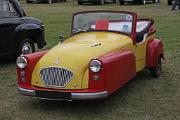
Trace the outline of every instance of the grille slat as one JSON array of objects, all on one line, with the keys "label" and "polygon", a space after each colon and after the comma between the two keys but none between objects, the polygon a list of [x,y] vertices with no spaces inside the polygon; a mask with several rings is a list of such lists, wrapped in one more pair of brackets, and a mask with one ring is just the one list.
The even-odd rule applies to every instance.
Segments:
[{"label": "grille slat", "polygon": [[72,78],[73,77],[73,73],[72,72],[68,70],[63,68],[53,67],[49,67],[47,68],[41,69],[40,72],[41,78],[44,82],[44,84],[48,87],[65,87]]}]

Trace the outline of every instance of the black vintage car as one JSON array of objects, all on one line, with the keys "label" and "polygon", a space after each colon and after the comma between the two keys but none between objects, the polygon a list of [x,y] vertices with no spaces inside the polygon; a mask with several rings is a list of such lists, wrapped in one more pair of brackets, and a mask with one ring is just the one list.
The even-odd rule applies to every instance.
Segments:
[{"label": "black vintage car", "polygon": [[46,42],[44,36],[44,27],[43,23],[39,20],[35,18],[29,17],[27,17],[24,11],[17,0],[0,0],[0,59],[4,58],[6,56],[13,56],[14,58],[22,54],[26,54],[31,53],[35,51],[35,45],[36,43],[39,49],[44,47],[46,44]]}]

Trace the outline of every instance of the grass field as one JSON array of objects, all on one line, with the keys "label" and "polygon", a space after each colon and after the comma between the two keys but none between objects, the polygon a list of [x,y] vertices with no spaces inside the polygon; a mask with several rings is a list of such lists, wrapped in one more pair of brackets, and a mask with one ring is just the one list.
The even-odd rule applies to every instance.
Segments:
[{"label": "grass field", "polygon": [[61,101],[51,101],[41,100],[22,96],[16,92],[17,82],[15,68],[15,63],[10,63],[0,64],[0,120],[180,120],[180,47],[180,12],[170,10],[170,6],[167,5],[166,1],[162,1],[161,4],[134,5],[119,6],[119,4],[112,4],[112,3],[101,6],[93,5],[85,5],[79,6],[74,2],[62,3],[64,2],[56,3],[51,5],[45,4],[27,4],[23,1],[20,2],[28,15],[36,17],[40,19],[44,22],[46,30],[46,38],[48,45],[43,49],[49,49],[58,43],[58,36],[62,34],[68,37],[71,23],[71,16],[73,12],[84,10],[104,9],[113,10],[127,10],[137,12],[141,18],[145,17],[154,18],[155,20],[157,31],[157,37],[163,40],[165,48],[165,60],[163,63],[163,73],[158,79],[152,79],[149,75],[146,70],[138,74],[138,76],[114,94],[105,100],[97,101],[75,101],[71,102]]}]

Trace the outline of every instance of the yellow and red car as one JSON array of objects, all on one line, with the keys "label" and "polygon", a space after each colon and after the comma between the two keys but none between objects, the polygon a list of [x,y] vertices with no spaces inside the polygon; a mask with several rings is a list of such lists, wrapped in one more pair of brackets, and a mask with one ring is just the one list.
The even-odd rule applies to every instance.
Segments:
[{"label": "yellow and red car", "polygon": [[145,68],[149,68],[153,77],[158,77],[161,72],[161,61],[164,57],[163,49],[163,45],[160,40],[155,38],[156,29],[155,28],[153,19],[137,19],[137,14],[135,13],[124,11],[110,11],[100,10],[98,11],[89,11],[79,12],[74,14],[72,23],[71,36],[63,42],[60,43],[48,51],[44,51],[22,56],[20,56],[17,60],[18,90],[20,94],[47,99],[81,100],[87,99],[85,100],[104,98],[110,95],[130,80],[135,77],[137,73]]}]

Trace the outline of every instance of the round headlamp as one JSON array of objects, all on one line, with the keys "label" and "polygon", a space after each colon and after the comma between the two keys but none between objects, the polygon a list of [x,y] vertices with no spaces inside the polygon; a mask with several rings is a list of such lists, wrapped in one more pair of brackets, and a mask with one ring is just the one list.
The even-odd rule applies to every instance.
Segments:
[{"label": "round headlamp", "polygon": [[22,69],[26,67],[27,65],[27,61],[25,57],[21,56],[19,58],[18,56],[16,63],[18,67]]},{"label": "round headlamp", "polygon": [[91,61],[90,62],[90,69],[91,71],[96,73],[100,71],[101,70],[101,66],[102,66],[100,61],[98,60],[93,60]]}]

